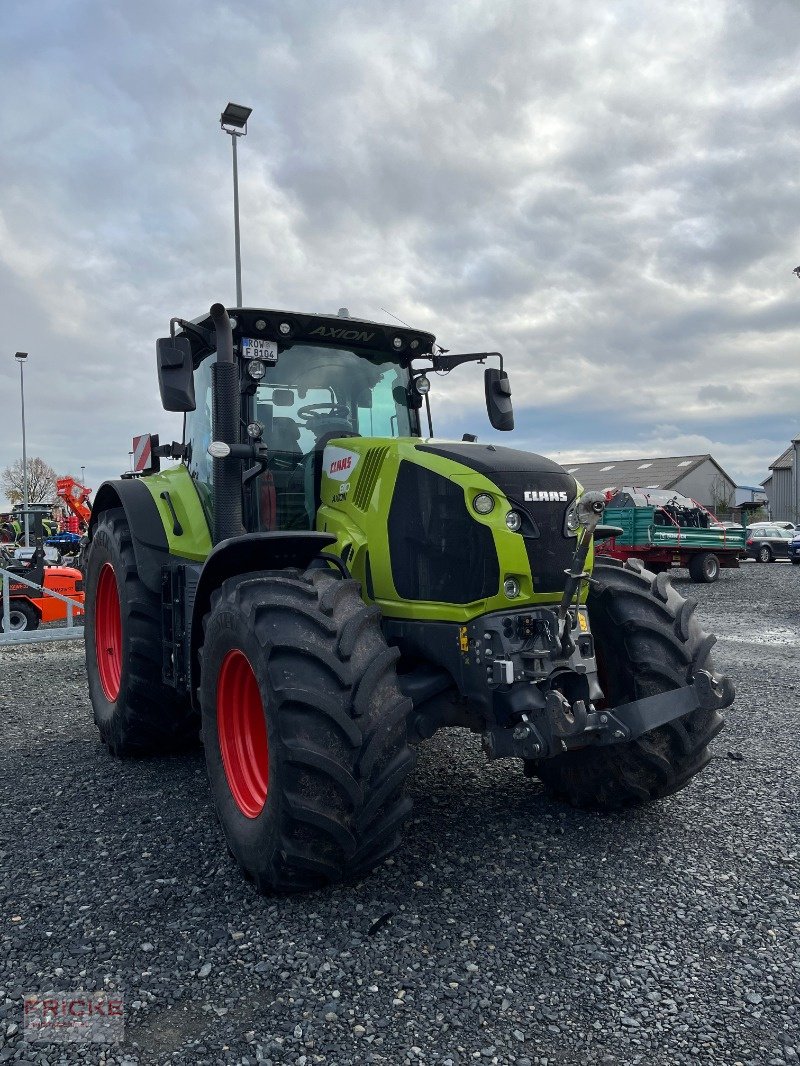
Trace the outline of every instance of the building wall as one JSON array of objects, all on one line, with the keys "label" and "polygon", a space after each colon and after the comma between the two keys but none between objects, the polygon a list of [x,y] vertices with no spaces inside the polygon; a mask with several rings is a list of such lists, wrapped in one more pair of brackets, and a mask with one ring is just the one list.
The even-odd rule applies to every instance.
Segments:
[{"label": "building wall", "polygon": [[772,518],[779,519],[794,520],[796,509],[793,498],[793,469],[774,469],[770,480],[769,491],[770,510]]},{"label": "building wall", "polygon": [[767,493],[765,489],[761,488],[753,488],[745,486],[736,486],[736,498],[735,502],[737,507],[744,502],[767,502]]},{"label": "building wall", "polygon": [[700,465],[676,482],[671,488],[698,501],[705,506],[713,509],[715,485],[722,481],[732,503],[735,496],[735,483],[722,474],[717,466],[709,460],[704,460]]}]

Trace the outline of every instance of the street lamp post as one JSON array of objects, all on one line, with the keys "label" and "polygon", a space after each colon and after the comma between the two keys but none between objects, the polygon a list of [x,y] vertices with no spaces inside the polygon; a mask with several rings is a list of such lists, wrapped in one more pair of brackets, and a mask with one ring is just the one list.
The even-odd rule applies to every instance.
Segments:
[{"label": "street lamp post", "polygon": [[81,485],[85,487],[85,465],[81,465]]},{"label": "street lamp post", "polygon": [[24,512],[23,517],[24,539],[25,546],[29,547],[29,517],[28,513],[29,507],[28,479],[26,445],[24,390],[24,377],[23,370],[24,364],[28,357],[28,352],[15,352],[15,359],[19,362],[20,372],[21,405],[22,427],[22,452],[23,474],[23,502]]},{"label": "street lamp post", "polygon": [[251,108],[229,102],[220,117],[221,128],[231,137],[232,145],[233,179],[235,258],[236,284],[236,307],[242,307],[240,240],[239,212],[238,175],[237,142],[238,137],[246,136],[247,130],[247,122],[252,112]]}]

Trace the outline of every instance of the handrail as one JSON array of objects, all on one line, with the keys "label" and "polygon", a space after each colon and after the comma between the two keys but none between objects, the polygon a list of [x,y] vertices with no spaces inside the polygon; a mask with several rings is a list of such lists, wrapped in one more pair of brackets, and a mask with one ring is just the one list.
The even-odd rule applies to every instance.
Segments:
[{"label": "handrail", "polygon": [[[84,610],[83,602],[71,598],[37,583],[17,573],[0,567],[0,578],[2,578],[2,607],[3,631],[0,635],[0,643],[4,643],[3,638],[11,641],[10,616],[10,581],[23,584],[63,602],[67,605],[67,621],[66,626],[61,628],[72,629],[74,625],[74,609],[77,608],[82,614]],[[21,638],[14,636],[14,640],[18,642]]]}]

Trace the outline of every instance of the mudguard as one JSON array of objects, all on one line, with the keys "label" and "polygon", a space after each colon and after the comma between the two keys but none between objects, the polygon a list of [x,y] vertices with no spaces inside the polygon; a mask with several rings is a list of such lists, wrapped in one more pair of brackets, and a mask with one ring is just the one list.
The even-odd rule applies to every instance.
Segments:
[{"label": "mudguard", "polygon": [[253,533],[223,541],[214,547],[203,565],[195,590],[191,612],[190,647],[191,693],[195,694],[199,680],[197,651],[202,641],[202,622],[210,607],[212,594],[226,579],[239,574],[294,567],[303,570],[322,552],[337,541],[334,534],[311,531],[278,531]]},{"label": "mudguard", "polygon": [[141,481],[134,478],[103,483],[95,495],[88,535],[91,542],[99,517],[104,511],[121,506],[124,510],[131,533],[139,576],[149,590],[160,596],[161,592],[161,567],[169,561],[169,545],[161,516],[151,494]]}]

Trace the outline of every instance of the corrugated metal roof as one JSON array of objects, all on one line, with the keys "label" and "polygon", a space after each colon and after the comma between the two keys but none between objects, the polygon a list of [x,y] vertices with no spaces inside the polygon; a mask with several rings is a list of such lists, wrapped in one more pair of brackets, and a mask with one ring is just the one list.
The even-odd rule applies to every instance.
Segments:
[{"label": "corrugated metal roof", "polygon": [[588,490],[619,486],[668,489],[703,462],[710,459],[718,466],[709,453],[699,455],[612,460],[594,462],[564,463],[565,468]]},{"label": "corrugated metal roof", "polygon": [[791,445],[770,465],[769,469],[791,469],[793,465],[793,446]]}]

